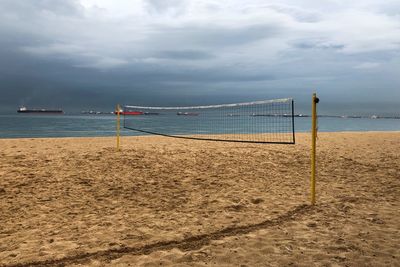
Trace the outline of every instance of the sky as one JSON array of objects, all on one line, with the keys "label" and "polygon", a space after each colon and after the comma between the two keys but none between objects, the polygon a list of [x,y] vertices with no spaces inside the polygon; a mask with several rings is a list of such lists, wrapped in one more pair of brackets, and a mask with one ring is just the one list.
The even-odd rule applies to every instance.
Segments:
[{"label": "sky", "polygon": [[15,112],[18,106],[62,108],[68,112],[89,109],[112,110],[116,103],[135,105],[174,106],[241,102],[267,99],[293,97],[299,110],[308,111],[311,94],[317,92],[321,100],[320,108],[326,113],[400,113],[400,0],[328,0],[324,1],[304,0],[245,0],[48,0],[0,0],[0,112]]}]

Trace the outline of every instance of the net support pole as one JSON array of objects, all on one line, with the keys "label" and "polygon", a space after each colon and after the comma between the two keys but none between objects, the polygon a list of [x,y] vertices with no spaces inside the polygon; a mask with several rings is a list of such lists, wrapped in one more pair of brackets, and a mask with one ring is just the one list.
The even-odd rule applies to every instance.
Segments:
[{"label": "net support pole", "polygon": [[117,103],[116,110],[117,115],[116,130],[116,144],[117,150],[120,150],[120,113],[121,113],[120,109],[120,105],[118,104]]},{"label": "net support pole", "polygon": [[295,143],[295,129],[294,114],[294,100],[292,100],[292,111],[291,109],[292,113],[292,140],[294,145]]},{"label": "net support pole", "polygon": [[314,93],[312,97],[312,126],[311,133],[312,131],[311,150],[311,203],[313,206],[316,202],[316,149],[317,127],[317,104],[319,100],[316,95],[316,93]]}]

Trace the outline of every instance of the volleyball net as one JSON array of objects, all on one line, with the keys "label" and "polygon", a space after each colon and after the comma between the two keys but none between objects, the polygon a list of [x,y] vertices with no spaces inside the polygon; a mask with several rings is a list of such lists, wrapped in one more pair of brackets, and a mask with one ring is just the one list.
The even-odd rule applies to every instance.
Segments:
[{"label": "volleyball net", "polygon": [[295,144],[294,115],[294,101],[290,98],[285,99],[280,99],[240,103],[216,105],[184,107],[149,107],[124,105],[122,111],[124,128],[144,133],[158,135],[181,138],[217,141],[259,143]]}]

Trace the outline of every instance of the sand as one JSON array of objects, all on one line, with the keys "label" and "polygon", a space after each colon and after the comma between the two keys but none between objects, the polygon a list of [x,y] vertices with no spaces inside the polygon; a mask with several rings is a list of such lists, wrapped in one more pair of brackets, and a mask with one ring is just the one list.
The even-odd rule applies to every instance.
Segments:
[{"label": "sand", "polygon": [[318,141],[318,162],[317,205],[309,206],[309,134],[297,134],[297,145],[266,145],[197,141],[150,136],[144,137],[123,137],[121,152],[115,151],[115,138],[1,139],[0,145],[0,266],[400,266],[400,132],[370,132],[366,133],[320,133]]}]

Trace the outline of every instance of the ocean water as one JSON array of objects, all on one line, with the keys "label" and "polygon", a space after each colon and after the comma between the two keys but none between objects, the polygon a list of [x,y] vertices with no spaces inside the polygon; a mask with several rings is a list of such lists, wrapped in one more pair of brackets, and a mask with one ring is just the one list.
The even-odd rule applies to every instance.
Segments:
[{"label": "ocean water", "polygon": [[[0,138],[24,138],[47,137],[84,137],[107,136],[114,136],[116,131],[116,115],[39,115],[17,114],[15,115],[0,115]],[[344,118],[318,117],[318,127],[319,131],[331,132],[346,131],[400,131],[400,119],[380,119],[358,118]],[[295,117],[295,132],[306,132],[310,130],[311,124],[311,118],[307,117]],[[158,124],[158,128],[168,129],[169,133],[173,133],[174,129],[171,127],[171,123],[167,121],[163,122],[159,119]],[[126,136],[137,135],[145,135],[143,133],[121,128],[121,134]],[[223,132],[225,127],[223,123],[211,125],[216,132]],[[243,127],[239,129],[244,133],[249,131],[249,127]],[[253,125],[252,131],[257,128],[257,125]],[[190,130],[184,133],[190,134]],[[123,120],[120,124],[123,125]]]}]

